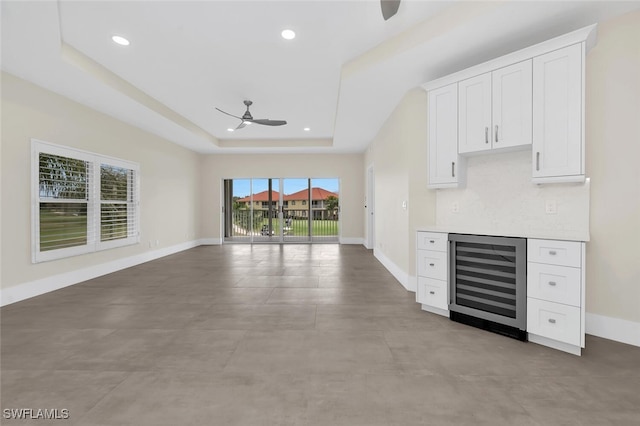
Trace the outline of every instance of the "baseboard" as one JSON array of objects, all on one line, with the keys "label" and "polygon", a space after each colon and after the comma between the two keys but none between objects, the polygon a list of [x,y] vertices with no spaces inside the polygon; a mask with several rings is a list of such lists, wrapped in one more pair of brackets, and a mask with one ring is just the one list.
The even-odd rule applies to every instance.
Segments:
[{"label": "baseboard", "polygon": [[407,291],[408,290],[414,292],[414,293],[417,292],[417,277],[415,276],[409,276],[408,285]]},{"label": "baseboard", "polygon": [[415,289],[411,290],[410,287],[408,274],[405,272],[378,249],[374,249],[374,256],[403,286],[406,290],[415,292]]},{"label": "baseboard", "polygon": [[364,245],[364,239],[362,238],[344,237],[340,237],[339,242],[340,244],[359,245]]},{"label": "baseboard", "polygon": [[447,317],[448,318],[450,317],[450,313],[449,310],[446,310],[431,306],[423,304],[421,304],[421,309],[424,311],[436,314]]},{"label": "baseboard", "polygon": [[221,245],[222,243],[222,238],[203,238],[198,240],[198,245]]},{"label": "baseboard", "polygon": [[55,275],[45,278],[24,283],[11,287],[0,289],[0,306],[4,306],[37,296],[66,287],[101,276],[163,257],[201,245],[200,240],[194,240],[125,258],[61,274]]},{"label": "baseboard", "polygon": [[585,322],[586,334],[592,335],[640,347],[640,323],[591,313],[586,313]]},{"label": "baseboard", "polygon": [[529,342],[538,344],[569,353],[577,356],[581,356],[581,347],[569,344],[551,339],[533,334],[528,333],[528,338]]}]

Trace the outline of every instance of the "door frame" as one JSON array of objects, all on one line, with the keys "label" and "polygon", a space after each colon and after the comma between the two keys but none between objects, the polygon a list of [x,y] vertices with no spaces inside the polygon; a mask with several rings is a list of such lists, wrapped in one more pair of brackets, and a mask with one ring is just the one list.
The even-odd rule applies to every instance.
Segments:
[{"label": "door frame", "polygon": [[375,178],[374,165],[372,164],[367,167],[367,178],[366,180],[367,184],[365,200],[365,208],[367,231],[367,235],[365,247],[368,249],[375,249]]},{"label": "door frame", "polygon": [[[220,196],[221,202],[220,230],[222,236],[220,239],[222,244],[231,243],[272,244],[291,244],[295,243],[302,244],[318,242],[317,243],[328,242],[325,240],[316,240],[312,234],[313,208],[313,203],[311,191],[313,187],[313,181],[317,179],[335,179],[338,184],[338,191],[341,191],[342,183],[341,178],[337,177],[322,178],[304,177],[306,178],[290,177],[275,177],[271,178],[255,177],[239,177],[231,178],[223,177],[220,184],[221,192]],[[234,241],[233,239],[227,240],[225,236],[225,221],[227,217],[225,210],[231,208],[231,206],[227,206],[225,194],[225,180],[248,180],[251,199],[251,205],[250,212],[253,217],[254,205],[253,196],[255,191],[254,186],[254,180],[269,180],[277,183],[278,198],[271,200],[278,202],[277,213],[275,218],[273,227],[279,232],[263,239],[262,236],[250,235],[248,239]],[[286,179],[304,179],[308,181],[309,198],[308,202],[309,234],[307,240],[289,240],[285,239],[284,230],[284,187]],[[342,215],[338,214],[338,234],[333,242],[340,243],[342,228]],[[340,212],[340,206],[337,211]],[[257,232],[255,229],[251,232]]]}]

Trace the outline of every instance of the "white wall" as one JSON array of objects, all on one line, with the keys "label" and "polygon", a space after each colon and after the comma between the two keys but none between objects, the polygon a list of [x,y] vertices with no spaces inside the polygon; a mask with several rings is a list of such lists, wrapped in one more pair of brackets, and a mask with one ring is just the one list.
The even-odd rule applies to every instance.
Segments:
[{"label": "white wall", "polygon": [[[419,88],[408,92],[385,123],[367,151],[364,159],[365,169],[373,163],[375,172],[375,254],[404,286],[410,289],[415,289],[415,230],[422,226],[433,225],[435,221],[435,192],[426,188],[426,162],[427,158],[426,145],[426,93]],[[405,200],[407,204],[406,210],[402,207]]]},{"label": "white wall", "polygon": [[[591,241],[587,246],[587,312],[640,323],[640,81],[640,10],[600,24],[598,28],[598,43],[587,57],[586,129],[587,161],[586,165],[587,173],[592,179],[591,204]],[[640,331],[637,337],[640,343]]]},{"label": "white wall", "polygon": [[[73,272],[106,264],[117,264],[133,257],[163,250],[198,238],[200,206],[199,162],[198,155],[165,140],[128,125],[8,74],[2,73],[2,153],[1,157],[2,193],[2,257],[1,286],[3,297],[16,292],[6,290],[33,283],[50,290],[46,281],[64,273],[67,280]],[[140,244],[36,264],[31,264],[31,138],[76,148],[140,163],[141,240]],[[148,241],[153,241],[153,247],[149,248]],[[29,291],[38,291],[32,286]]]},{"label": "white wall", "polygon": [[362,154],[342,154],[338,155],[320,154],[278,154],[264,155],[238,154],[236,155],[206,155],[201,157],[201,172],[200,177],[202,184],[201,197],[203,201],[201,215],[201,226],[203,238],[220,241],[222,237],[222,179],[248,178],[340,178],[340,236],[343,241],[362,244],[364,235],[364,224],[361,219],[364,208],[364,178]]}]

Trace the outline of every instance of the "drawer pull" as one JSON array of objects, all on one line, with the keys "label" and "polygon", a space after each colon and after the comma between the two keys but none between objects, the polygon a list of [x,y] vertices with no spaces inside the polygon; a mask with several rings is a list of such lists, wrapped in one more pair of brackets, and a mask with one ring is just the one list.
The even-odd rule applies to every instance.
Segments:
[{"label": "drawer pull", "polygon": [[433,240],[428,241],[432,244],[436,242]]},{"label": "drawer pull", "polygon": [[548,321],[549,323],[554,324],[556,323],[556,320],[552,318],[549,318]]},{"label": "drawer pull", "polygon": [[429,266],[434,267],[435,266],[434,263],[430,263]]},{"label": "drawer pull", "polygon": [[555,250],[550,250],[549,253],[549,255],[555,255],[557,254]]},{"label": "drawer pull", "polygon": [[432,295],[433,295],[436,293],[433,291],[428,292]]},{"label": "drawer pull", "polygon": [[554,281],[550,281],[547,283],[551,286],[556,286],[556,282]]}]

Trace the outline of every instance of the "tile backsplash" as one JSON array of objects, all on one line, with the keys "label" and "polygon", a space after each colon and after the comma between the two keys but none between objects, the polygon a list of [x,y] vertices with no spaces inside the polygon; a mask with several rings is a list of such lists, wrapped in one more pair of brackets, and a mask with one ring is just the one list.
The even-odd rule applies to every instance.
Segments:
[{"label": "tile backsplash", "polygon": [[[565,233],[570,232],[588,235],[589,225],[589,200],[590,186],[589,179],[584,183],[569,183],[536,185],[531,182],[531,150],[469,157],[467,161],[467,183],[464,189],[448,189],[438,190],[436,198],[436,225],[444,227],[475,229],[499,234],[525,234],[538,231]],[[547,214],[547,209],[555,213]]]}]

